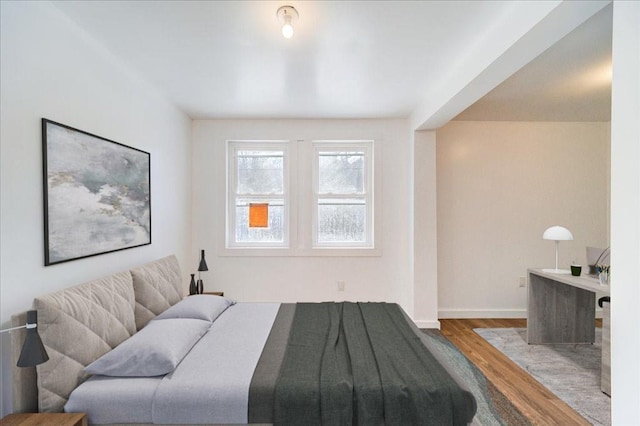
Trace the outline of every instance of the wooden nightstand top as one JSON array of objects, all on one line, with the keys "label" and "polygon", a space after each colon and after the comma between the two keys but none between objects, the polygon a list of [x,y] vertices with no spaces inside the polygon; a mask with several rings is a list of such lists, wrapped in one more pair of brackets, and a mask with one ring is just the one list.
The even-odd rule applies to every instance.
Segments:
[{"label": "wooden nightstand top", "polygon": [[82,413],[13,413],[0,420],[0,425],[5,426],[87,426],[88,422],[86,414]]},{"label": "wooden nightstand top", "polygon": [[209,295],[224,296],[224,292],[203,292],[203,294]]}]

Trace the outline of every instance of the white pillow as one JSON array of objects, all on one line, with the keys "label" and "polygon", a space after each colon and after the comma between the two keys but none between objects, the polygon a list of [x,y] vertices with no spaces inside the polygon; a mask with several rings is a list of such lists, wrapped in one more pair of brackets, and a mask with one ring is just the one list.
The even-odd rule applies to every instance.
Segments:
[{"label": "white pillow", "polygon": [[161,321],[152,321],[145,327],[110,351],[86,367],[84,371],[90,374],[110,376],[145,377],[165,375],[173,371],[185,356],[203,335],[207,332],[211,325],[209,321],[181,318],[183,319],[169,319]]},{"label": "white pillow", "polygon": [[180,301],[157,316],[154,320],[160,320],[174,318],[187,318],[198,319],[212,322],[234,302],[221,296],[207,295],[195,295],[189,296]]}]

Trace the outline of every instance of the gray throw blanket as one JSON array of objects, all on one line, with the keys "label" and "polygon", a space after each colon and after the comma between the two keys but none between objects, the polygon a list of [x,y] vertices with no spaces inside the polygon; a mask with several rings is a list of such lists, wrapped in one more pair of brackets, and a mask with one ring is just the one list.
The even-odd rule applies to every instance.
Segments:
[{"label": "gray throw blanket", "polygon": [[469,423],[475,414],[475,404],[471,407],[463,391],[422,343],[419,336],[411,329],[400,307],[396,304],[378,303],[298,303],[284,358],[276,384],[273,418],[275,424],[374,425],[459,425]]}]

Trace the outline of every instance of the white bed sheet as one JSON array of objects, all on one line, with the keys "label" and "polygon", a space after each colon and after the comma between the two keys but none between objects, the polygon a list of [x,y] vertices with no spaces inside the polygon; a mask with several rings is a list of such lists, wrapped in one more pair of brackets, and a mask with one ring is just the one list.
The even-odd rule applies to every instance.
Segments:
[{"label": "white bed sheet", "polygon": [[165,376],[146,378],[125,378],[94,376],[73,391],[65,407],[67,412],[87,412],[90,424],[126,423],[186,424],[211,423],[248,423],[248,396],[252,376],[280,306],[280,303],[237,303],[229,308],[214,321],[210,329],[196,344],[172,373]]},{"label": "white bed sheet", "polygon": [[82,384],[72,392],[69,399],[64,408],[66,412],[84,412],[88,414],[88,419],[91,424],[127,423],[152,423],[152,401],[157,387],[164,376],[152,377],[119,377],[93,376]]}]

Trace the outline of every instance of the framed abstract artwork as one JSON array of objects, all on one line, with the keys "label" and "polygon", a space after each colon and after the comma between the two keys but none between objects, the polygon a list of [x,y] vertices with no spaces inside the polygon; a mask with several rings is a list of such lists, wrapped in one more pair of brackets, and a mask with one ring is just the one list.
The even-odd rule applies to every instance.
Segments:
[{"label": "framed abstract artwork", "polygon": [[42,118],[44,219],[45,266],[150,244],[151,238],[150,153]]}]

